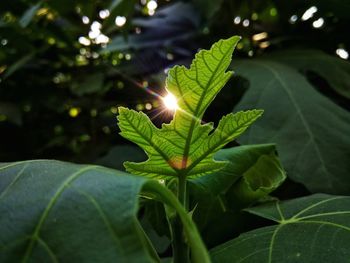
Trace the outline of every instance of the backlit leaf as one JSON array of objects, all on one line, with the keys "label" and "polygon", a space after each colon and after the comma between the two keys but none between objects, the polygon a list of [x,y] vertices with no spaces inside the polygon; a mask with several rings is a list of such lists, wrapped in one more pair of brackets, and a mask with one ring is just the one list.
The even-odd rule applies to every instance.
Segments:
[{"label": "backlit leaf", "polygon": [[170,70],[167,80],[167,89],[177,98],[179,107],[175,112],[173,120],[168,124],[163,124],[161,129],[156,128],[145,114],[120,107],[118,118],[122,136],[134,142],[145,150],[149,158],[146,162],[138,163],[125,162],[125,166],[128,172],[136,174],[154,177],[175,176],[184,175],[192,177],[212,173],[221,169],[227,162],[214,161],[213,157],[216,152],[225,145],[236,138],[242,133],[262,114],[262,110],[253,110],[228,114],[221,119],[215,132],[211,123],[201,124],[201,119],[205,111],[218,93],[231,76],[232,72],[226,72],[229,65],[234,48],[240,38],[235,36],[225,40],[221,40],[213,45],[210,50],[202,50],[197,54],[189,69],[183,66],[176,66]]}]

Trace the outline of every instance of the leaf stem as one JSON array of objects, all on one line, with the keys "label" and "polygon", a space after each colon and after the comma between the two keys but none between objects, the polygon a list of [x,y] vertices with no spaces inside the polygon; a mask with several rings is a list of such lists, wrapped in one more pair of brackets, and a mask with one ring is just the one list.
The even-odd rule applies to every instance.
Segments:
[{"label": "leaf stem", "polygon": [[178,178],[178,199],[181,204],[182,204],[186,211],[188,210],[188,206],[187,201],[188,201],[187,192],[187,184],[186,175],[180,174]]},{"label": "leaf stem", "polygon": [[[169,206],[174,208],[176,211],[183,224],[182,225],[180,221],[181,231],[179,236],[183,242],[184,238],[182,237],[186,236],[187,242],[191,249],[191,258],[193,263],[210,263],[211,261],[209,255],[205,246],[199,234],[197,227],[188,214],[177,199],[170,190],[156,182],[152,181],[148,181],[144,186],[143,190],[149,191],[153,193],[157,193],[163,202]],[[179,263],[189,263],[188,257],[189,253],[182,253],[187,250],[182,250],[181,246],[177,246],[174,252],[174,262]],[[172,233],[173,235],[177,232],[172,227]],[[171,227],[176,226],[173,222]],[[174,236],[173,237],[173,241],[175,241]],[[175,243],[177,245],[180,243]],[[174,219],[171,221],[175,221]]]},{"label": "leaf stem", "polygon": [[[174,220],[173,225],[173,255],[174,263],[186,263],[190,262],[189,259],[189,248],[187,243],[185,239],[183,225],[180,218],[179,213]],[[187,183],[185,174],[179,174],[178,181],[178,194],[177,192],[179,202],[180,202],[187,213],[188,209],[187,200],[188,199],[187,194]]]}]

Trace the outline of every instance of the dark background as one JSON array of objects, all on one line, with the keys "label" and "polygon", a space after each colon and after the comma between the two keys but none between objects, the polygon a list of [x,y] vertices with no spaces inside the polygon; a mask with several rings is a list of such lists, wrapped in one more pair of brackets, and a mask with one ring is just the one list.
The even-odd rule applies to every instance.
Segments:
[{"label": "dark background", "polygon": [[[0,5],[0,161],[14,161],[26,159],[50,158],[77,162],[92,163],[105,155],[116,145],[128,143],[119,136],[116,121],[117,107],[122,105],[147,112],[157,125],[170,119],[170,114],[161,113],[162,103],[149,90],[163,94],[166,69],[176,64],[188,65],[199,48],[207,48],[217,40],[239,34],[242,38],[233,58],[255,58],[277,51],[289,49],[319,49],[331,55],[347,59],[347,51],[350,45],[349,31],[350,1],[340,0],[298,1],[276,0],[253,0],[249,1],[229,0],[157,1],[157,8],[153,11],[147,7],[155,6],[149,1],[121,0],[106,1],[66,0],[34,1],[26,0],[1,0]],[[224,89],[205,116],[205,121],[217,121],[223,113],[230,112],[243,94],[247,85],[244,79],[237,76]],[[316,88],[343,108],[349,109],[349,99],[340,95],[330,88],[324,77],[307,70],[302,72]],[[127,18],[124,26],[116,26],[115,21],[117,16]]]}]

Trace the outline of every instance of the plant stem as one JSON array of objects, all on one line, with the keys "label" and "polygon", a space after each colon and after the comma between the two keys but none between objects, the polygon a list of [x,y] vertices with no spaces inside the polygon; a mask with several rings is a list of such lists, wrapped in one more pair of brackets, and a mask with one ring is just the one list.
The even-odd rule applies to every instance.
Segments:
[{"label": "plant stem", "polygon": [[[211,263],[211,261],[207,250],[201,238],[197,228],[195,224],[190,217],[178,200],[169,189],[150,179],[144,186],[143,190],[148,191],[152,193],[158,193],[160,200],[170,208],[175,209],[179,217],[182,219],[184,232],[186,236],[188,245],[191,249],[191,259],[193,263]],[[170,217],[168,219],[171,224],[171,230],[172,236],[174,233],[172,226],[174,226],[173,222],[174,220]],[[176,262],[180,262],[179,260]]]},{"label": "plant stem", "polygon": [[180,175],[178,181],[178,198],[180,203],[182,204],[186,211],[188,210],[187,201],[187,185],[186,176]]},{"label": "plant stem", "polygon": [[[189,261],[189,248],[187,243],[184,238],[183,226],[180,218],[178,214],[174,220],[173,227],[173,253],[174,263],[188,263]],[[178,178],[178,199],[179,201],[182,205],[186,212],[187,212],[188,207],[187,206],[187,195],[186,184],[187,184],[185,175],[180,175]]]}]

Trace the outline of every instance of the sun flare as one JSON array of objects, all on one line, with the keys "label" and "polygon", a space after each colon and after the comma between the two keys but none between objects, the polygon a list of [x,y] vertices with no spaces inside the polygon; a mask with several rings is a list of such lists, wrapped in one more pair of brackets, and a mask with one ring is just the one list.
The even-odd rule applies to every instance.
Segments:
[{"label": "sun flare", "polygon": [[177,103],[177,101],[176,97],[172,94],[168,92],[168,94],[166,96],[162,98],[164,106],[168,109],[171,110],[177,110],[179,107]]}]

